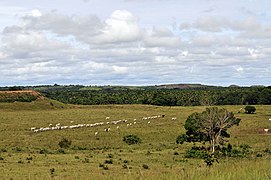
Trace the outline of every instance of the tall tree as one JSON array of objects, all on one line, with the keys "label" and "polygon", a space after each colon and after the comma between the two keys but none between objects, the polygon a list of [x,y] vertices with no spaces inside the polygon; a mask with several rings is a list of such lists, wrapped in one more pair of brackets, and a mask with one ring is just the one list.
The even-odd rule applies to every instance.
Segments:
[{"label": "tall tree", "polygon": [[181,135],[177,138],[176,142],[181,144],[186,141],[187,142],[209,142],[212,154],[215,150],[216,145],[223,145],[227,140],[225,139],[230,137],[230,136],[227,131],[229,128],[235,125],[239,125],[241,119],[234,117],[234,113],[230,112],[223,108],[224,109],[219,109],[216,107],[212,107],[210,108],[206,108],[206,110],[201,113],[194,113],[189,116],[188,117],[186,121],[184,126],[186,130],[186,134]]}]

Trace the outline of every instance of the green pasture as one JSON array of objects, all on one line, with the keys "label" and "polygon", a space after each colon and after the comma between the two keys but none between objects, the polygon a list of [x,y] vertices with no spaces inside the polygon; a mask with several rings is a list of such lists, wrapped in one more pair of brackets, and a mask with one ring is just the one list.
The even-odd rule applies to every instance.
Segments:
[{"label": "green pasture", "polygon": [[[183,125],[188,115],[194,112],[200,112],[204,110],[203,106],[191,107],[164,107],[144,105],[114,105],[92,106],[79,106],[67,105],[46,99],[28,103],[0,103],[0,179],[128,179],[271,179],[271,155],[263,152],[267,148],[271,149],[271,133],[265,133],[262,129],[267,128],[271,129],[271,121],[267,120],[271,117],[271,106],[256,106],[256,114],[237,113],[242,106],[222,106],[230,111],[234,112],[236,116],[242,119],[240,125],[229,130],[231,135],[229,142],[235,146],[246,144],[251,146],[252,155],[245,158],[226,158],[220,159],[220,163],[208,168],[201,159],[190,159],[184,158],[184,153],[193,144],[176,145],[175,140],[178,135],[185,132]],[[71,121],[75,124],[84,124],[117,120],[125,120],[129,121],[117,125],[107,124],[96,127],[85,127],[77,129],[68,129],[35,133],[31,132],[30,127],[46,127],[51,124],[71,125]],[[142,144],[128,145],[121,141],[124,135],[135,134],[142,139]],[[63,137],[72,141],[71,147],[67,149],[60,149],[58,143]],[[155,115],[164,115],[166,117],[148,120],[142,120],[142,118]],[[137,123],[127,127],[127,123],[133,123],[135,118]],[[110,131],[105,133],[104,129],[110,127]],[[171,117],[178,117],[174,122]],[[93,134],[98,131],[97,137]],[[105,120],[108,116],[111,120]],[[263,155],[257,157],[257,153]]]}]

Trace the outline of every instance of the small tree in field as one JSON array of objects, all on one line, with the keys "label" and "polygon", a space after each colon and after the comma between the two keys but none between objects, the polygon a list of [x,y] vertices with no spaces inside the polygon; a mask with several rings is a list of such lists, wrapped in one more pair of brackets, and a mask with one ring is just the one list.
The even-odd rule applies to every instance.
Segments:
[{"label": "small tree in field", "polygon": [[245,113],[250,114],[254,114],[256,110],[257,109],[253,106],[249,106],[249,105],[245,107]]},{"label": "small tree in field", "polygon": [[211,108],[206,108],[206,110],[201,113],[194,113],[189,116],[188,117],[186,121],[184,126],[186,130],[186,134],[181,135],[177,137],[176,142],[180,144],[181,144],[186,141],[187,142],[209,142],[212,154],[215,150],[216,145],[222,145],[225,143],[226,139],[230,137],[230,136],[227,132],[227,130],[231,127],[235,125],[239,125],[241,119],[234,117],[233,113],[228,111],[225,109],[218,109],[217,107],[213,107]]}]

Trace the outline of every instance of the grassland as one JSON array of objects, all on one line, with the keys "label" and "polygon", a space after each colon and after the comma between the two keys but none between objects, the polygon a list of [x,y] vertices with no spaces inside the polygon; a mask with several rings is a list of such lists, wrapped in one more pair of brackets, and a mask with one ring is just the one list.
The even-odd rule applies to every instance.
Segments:
[{"label": "grassland", "polygon": [[[271,149],[271,135],[263,132],[264,128],[271,128],[271,121],[267,120],[271,117],[271,106],[256,106],[256,114],[249,115],[241,113],[237,113],[242,106],[222,106],[233,112],[242,119],[240,126],[230,129],[230,143],[236,146],[247,144],[252,147],[252,154],[245,158],[228,158],[220,159],[220,163],[208,168],[201,159],[184,159],[184,153],[192,144],[176,145],[175,141],[178,134],[184,133],[183,125],[188,115],[194,112],[202,112],[205,107],[164,107],[141,105],[116,105],[94,106],[75,106],[62,104],[58,102],[46,99],[27,103],[0,103],[0,178],[5,179],[129,179],[271,179],[271,155],[262,151],[267,148]],[[72,120],[74,124],[83,123],[107,122],[104,118],[109,116],[111,120],[127,119],[129,123],[136,119],[137,123],[127,127],[126,123],[118,125],[105,125],[96,127],[34,133],[30,131],[30,127],[46,127],[50,123],[55,124],[60,123],[64,125],[69,125]],[[128,145],[122,141],[123,135],[136,134],[142,139],[142,144]],[[64,137],[72,141],[71,148],[63,150],[59,148],[58,143]],[[152,119],[150,125],[141,117],[165,114],[165,118]],[[112,128],[109,132],[103,132],[106,127]],[[93,136],[96,131],[100,132],[97,137]],[[172,121],[171,117],[177,117],[177,121]],[[260,153],[262,157],[255,157]]]}]

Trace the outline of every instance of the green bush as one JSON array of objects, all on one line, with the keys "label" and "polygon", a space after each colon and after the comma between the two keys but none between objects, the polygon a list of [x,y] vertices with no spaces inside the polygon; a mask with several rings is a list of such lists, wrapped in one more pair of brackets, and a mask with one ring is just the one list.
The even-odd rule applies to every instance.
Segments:
[{"label": "green bush", "polygon": [[183,135],[179,135],[176,139],[176,143],[179,144],[183,144],[187,139],[187,138],[186,134],[181,134]]},{"label": "green bush", "polygon": [[193,146],[195,147],[193,147],[187,151],[186,150],[185,157],[186,158],[206,158],[204,157],[208,156],[208,154],[205,148],[199,147]]},{"label": "green bush", "polygon": [[59,148],[65,148],[65,149],[70,147],[71,143],[71,140],[66,139],[68,138],[64,138],[57,144],[61,147]]},{"label": "green bush", "polygon": [[141,143],[141,139],[136,135],[128,135],[123,137],[123,141],[129,145],[136,144],[137,144]]},{"label": "green bush", "polygon": [[103,163],[108,164],[113,164],[113,159],[108,159],[110,160],[105,160],[105,162]]},{"label": "green bush", "polygon": [[145,169],[149,169],[149,166],[147,164],[143,164],[142,167]]},{"label": "green bush", "polygon": [[254,114],[256,112],[256,108],[253,106],[246,106],[245,109],[245,113],[248,114]]}]

